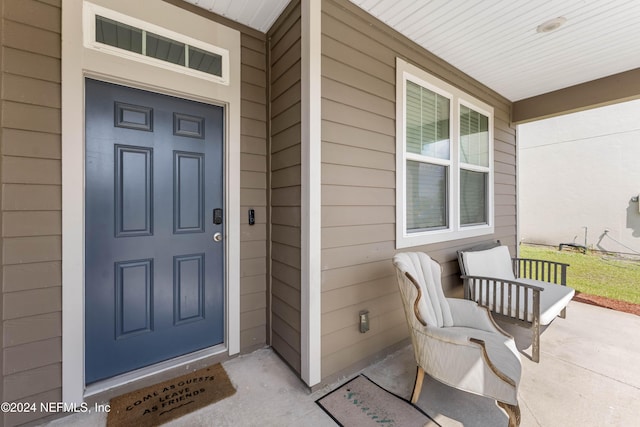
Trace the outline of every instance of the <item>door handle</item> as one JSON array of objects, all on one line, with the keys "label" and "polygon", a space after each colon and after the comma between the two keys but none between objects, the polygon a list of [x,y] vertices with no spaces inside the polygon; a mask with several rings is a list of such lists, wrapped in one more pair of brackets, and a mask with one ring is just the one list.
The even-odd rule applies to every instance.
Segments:
[{"label": "door handle", "polygon": [[220,232],[216,232],[213,236],[213,240],[216,242],[218,242],[222,241],[222,234]]}]

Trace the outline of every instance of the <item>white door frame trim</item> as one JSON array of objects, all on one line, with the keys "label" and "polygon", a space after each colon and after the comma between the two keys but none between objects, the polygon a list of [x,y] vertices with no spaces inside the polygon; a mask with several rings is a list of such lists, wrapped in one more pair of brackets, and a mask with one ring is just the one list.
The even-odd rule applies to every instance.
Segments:
[{"label": "white door frame trim", "polygon": [[[205,80],[88,49],[83,46],[83,0],[65,0],[62,9],[62,111],[62,367],[62,399],[68,403],[81,403],[87,395],[84,378],[84,150],[84,78],[90,77],[225,107],[225,213],[226,320],[225,343],[229,356],[240,352],[240,94],[240,33],[234,30],[161,1],[150,9],[142,3],[125,0],[94,0],[95,3],[152,23],[168,29],[228,49],[230,57],[230,85],[216,84]],[[220,347],[213,347],[211,353],[220,353]],[[176,364],[188,363],[183,356]],[[158,371],[166,370],[166,366],[158,366]],[[199,351],[195,358],[203,358]]]}]

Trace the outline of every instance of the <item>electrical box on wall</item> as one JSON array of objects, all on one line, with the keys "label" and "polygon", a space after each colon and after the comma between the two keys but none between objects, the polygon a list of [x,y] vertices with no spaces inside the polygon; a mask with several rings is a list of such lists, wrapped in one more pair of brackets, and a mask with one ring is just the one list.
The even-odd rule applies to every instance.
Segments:
[{"label": "electrical box on wall", "polygon": [[364,311],[360,311],[359,316],[360,321],[359,324],[360,332],[363,333],[367,332],[369,329],[369,312],[366,310],[362,310]]}]

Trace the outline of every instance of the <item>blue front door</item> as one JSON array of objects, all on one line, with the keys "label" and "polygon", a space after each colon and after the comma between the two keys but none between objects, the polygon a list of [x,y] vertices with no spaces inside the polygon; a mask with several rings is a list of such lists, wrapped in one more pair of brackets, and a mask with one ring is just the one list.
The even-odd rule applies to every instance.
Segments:
[{"label": "blue front door", "polygon": [[223,108],[93,80],[86,79],[85,126],[85,380],[87,384],[222,343],[224,339],[224,242],[219,240],[223,233]]}]

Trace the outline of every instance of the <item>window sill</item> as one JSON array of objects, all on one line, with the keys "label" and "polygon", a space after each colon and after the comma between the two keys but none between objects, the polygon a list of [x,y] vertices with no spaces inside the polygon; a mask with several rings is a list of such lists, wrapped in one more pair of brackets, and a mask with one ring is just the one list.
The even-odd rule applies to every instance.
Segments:
[{"label": "window sill", "polygon": [[483,225],[481,226],[472,226],[457,230],[451,230],[451,229],[417,233],[407,234],[402,233],[396,236],[396,249],[408,248],[463,239],[492,234],[494,233],[494,226]]}]

